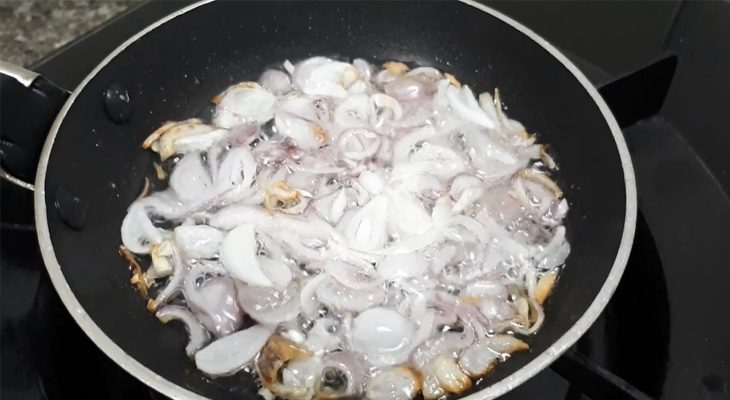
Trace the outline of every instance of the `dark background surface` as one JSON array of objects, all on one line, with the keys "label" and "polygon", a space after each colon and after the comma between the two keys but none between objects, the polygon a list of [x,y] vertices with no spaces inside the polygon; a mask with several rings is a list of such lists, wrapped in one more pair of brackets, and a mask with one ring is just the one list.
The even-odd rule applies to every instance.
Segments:
[{"label": "dark background surface", "polygon": [[7,0],[0,2],[0,59],[19,65],[30,65],[57,49],[97,28],[101,24],[131,7],[141,4],[141,0]]}]

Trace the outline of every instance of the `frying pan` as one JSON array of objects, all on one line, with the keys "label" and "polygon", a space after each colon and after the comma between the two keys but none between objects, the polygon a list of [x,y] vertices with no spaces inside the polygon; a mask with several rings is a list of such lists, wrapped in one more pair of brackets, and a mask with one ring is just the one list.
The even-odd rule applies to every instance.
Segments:
[{"label": "frying pan", "polygon": [[[622,134],[610,110],[584,75],[557,49],[523,25],[494,10],[474,2],[286,2],[208,2],[204,0],[160,20],[125,42],[97,66],[67,98],[63,91],[28,72],[2,64],[6,74],[18,81],[17,101],[8,102],[7,93],[14,85],[3,84],[4,130],[3,175],[20,174],[28,167],[12,155],[12,138],[32,148],[30,135],[58,103],[64,102],[46,137],[35,175],[35,213],[39,244],[49,275],[68,311],[99,348],[126,370],[156,390],[172,398],[255,399],[256,383],[247,373],[221,379],[208,379],[199,372],[183,351],[188,336],[180,326],[164,326],[145,310],[144,300],[129,286],[129,273],[118,254],[121,221],[151,170],[154,155],[139,148],[144,138],[164,121],[210,115],[209,100],[232,83],[257,79],[260,71],[284,59],[299,60],[316,54],[345,59],[361,57],[374,61],[401,60],[448,70],[479,92],[499,87],[510,112],[557,152],[560,182],[572,207],[565,222],[572,250],[556,290],[546,306],[547,320],[538,334],[529,339],[531,350],[499,365],[494,374],[473,387],[466,399],[489,399],[502,395],[548,366],[589,328],[610,298],[621,277],[631,247],[636,216],[636,192],[632,167]],[[17,114],[35,116],[15,124]],[[114,101],[119,93],[129,95],[129,101]]]}]

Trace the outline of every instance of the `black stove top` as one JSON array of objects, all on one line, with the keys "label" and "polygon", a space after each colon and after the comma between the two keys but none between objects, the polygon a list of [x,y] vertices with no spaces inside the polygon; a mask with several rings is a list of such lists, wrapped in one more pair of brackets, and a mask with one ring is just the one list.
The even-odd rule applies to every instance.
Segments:
[{"label": "black stove top", "polygon": [[[726,161],[730,143],[725,114],[730,107],[730,2],[689,2],[677,1],[656,2],[498,2],[489,4],[526,24],[565,51],[601,89],[623,126],[636,171],[640,213],[633,250],[623,279],[605,312],[578,343],[548,369],[503,397],[507,399],[585,400],[616,399],[730,399],[730,301],[727,294],[730,277],[730,263],[722,256],[730,241],[730,178]],[[0,396],[4,399],[164,399],[104,356],[70,318],[49,281],[39,252],[33,224],[32,195],[2,182],[1,281],[2,353]],[[141,5],[38,63],[34,68],[61,86],[72,88],[115,46],[154,20],[184,6],[185,2],[153,2]]]}]

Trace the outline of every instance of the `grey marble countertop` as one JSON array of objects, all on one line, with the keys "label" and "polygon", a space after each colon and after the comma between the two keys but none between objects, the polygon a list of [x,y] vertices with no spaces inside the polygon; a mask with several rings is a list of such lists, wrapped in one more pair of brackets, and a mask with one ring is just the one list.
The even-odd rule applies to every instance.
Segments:
[{"label": "grey marble countertop", "polygon": [[42,58],[61,46],[91,30],[119,13],[140,2],[139,0],[0,0],[0,59],[20,65],[28,65]]}]

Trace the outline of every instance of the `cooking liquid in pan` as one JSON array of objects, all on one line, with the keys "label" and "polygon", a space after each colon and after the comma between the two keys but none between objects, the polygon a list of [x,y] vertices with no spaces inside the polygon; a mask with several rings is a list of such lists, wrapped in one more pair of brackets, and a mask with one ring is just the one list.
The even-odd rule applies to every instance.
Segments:
[{"label": "cooking liquid in pan", "polygon": [[[289,398],[412,398],[422,393],[426,399],[465,391],[513,353],[529,349],[516,335],[536,334],[544,318],[543,306],[570,251],[562,221],[569,208],[561,190],[548,175],[558,169],[546,149],[523,126],[505,115],[498,92],[476,96],[454,76],[427,67],[415,68],[394,61],[377,68],[358,58],[349,63],[316,57],[264,72],[258,83],[246,82],[234,85],[212,100],[216,108],[210,125],[197,119],[165,124],[145,141],[145,147],[159,153],[154,187],[168,185],[165,191],[147,191],[131,205],[122,227],[123,255],[135,266],[132,281],[149,300],[148,309],[164,322],[181,319],[191,335],[186,350],[201,371],[215,377],[253,369],[262,380],[262,393]],[[132,254],[151,254],[152,265],[144,273]]]}]

